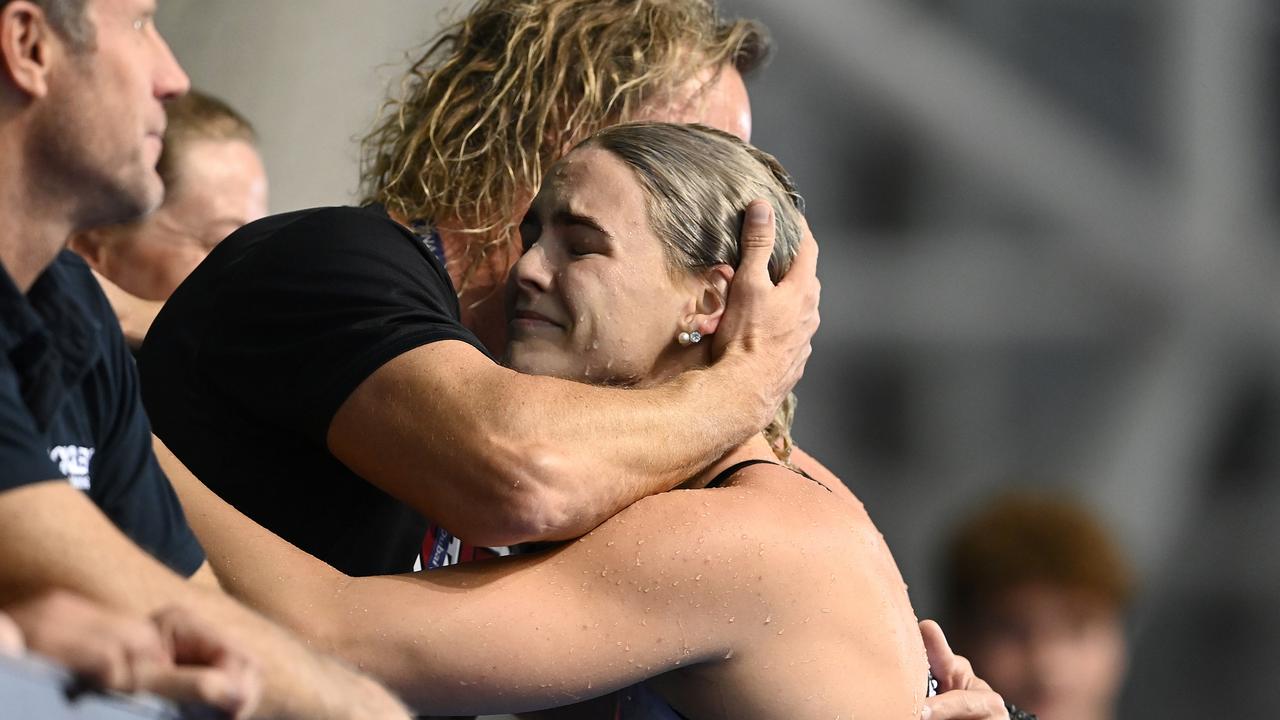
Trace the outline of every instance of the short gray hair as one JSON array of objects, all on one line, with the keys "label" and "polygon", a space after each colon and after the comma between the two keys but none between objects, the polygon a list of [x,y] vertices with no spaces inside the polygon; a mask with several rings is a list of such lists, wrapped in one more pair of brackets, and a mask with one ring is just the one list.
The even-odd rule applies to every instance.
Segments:
[{"label": "short gray hair", "polygon": [[[694,272],[722,264],[737,267],[740,257],[739,241],[747,205],[754,199],[764,199],[772,205],[776,224],[775,246],[768,266],[775,284],[788,270],[800,244],[804,202],[789,174],[774,157],[723,131],[705,126],[647,122],[617,125],[600,130],[581,144],[608,150],[628,165],[634,172],[647,197],[649,220],[664,245],[673,270]],[[790,393],[765,433],[780,459],[788,461],[791,449],[790,429],[794,415],[795,399]]]},{"label": "short gray hair", "polygon": [[[32,0],[37,6],[41,7],[53,28],[66,39],[73,50],[84,51],[93,49],[95,38],[94,28],[86,16],[85,11],[88,0]],[[0,0],[0,8],[6,5],[12,0]]]}]

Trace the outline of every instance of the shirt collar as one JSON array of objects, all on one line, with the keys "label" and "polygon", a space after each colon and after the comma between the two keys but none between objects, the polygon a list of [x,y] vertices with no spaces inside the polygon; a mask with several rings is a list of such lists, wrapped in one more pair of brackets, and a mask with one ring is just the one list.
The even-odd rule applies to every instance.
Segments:
[{"label": "shirt collar", "polygon": [[24,400],[41,430],[45,430],[62,403],[68,389],[78,384],[100,357],[101,346],[97,339],[103,327],[75,293],[76,285],[69,262],[61,254],[36,280],[25,295],[18,290],[7,270],[0,266],[0,352],[7,356],[18,377]]}]

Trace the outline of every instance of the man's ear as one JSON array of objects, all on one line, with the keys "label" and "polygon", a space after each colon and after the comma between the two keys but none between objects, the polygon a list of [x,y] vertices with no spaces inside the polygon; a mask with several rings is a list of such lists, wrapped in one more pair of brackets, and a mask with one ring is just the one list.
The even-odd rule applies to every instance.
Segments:
[{"label": "man's ear", "polygon": [[95,228],[78,232],[72,235],[68,242],[68,247],[83,258],[93,269],[99,272],[103,272],[106,252],[105,247],[105,237],[106,230],[99,228]]},{"label": "man's ear", "polygon": [[703,273],[699,281],[700,291],[696,301],[694,311],[685,318],[687,327],[698,331],[705,336],[715,332],[726,307],[729,288],[734,274],[734,267],[724,264],[714,266]]},{"label": "man's ear", "polygon": [[54,55],[62,48],[62,43],[49,24],[43,9],[28,0],[13,0],[0,9],[0,55],[3,59],[6,78],[20,93],[33,98],[44,97],[48,92],[48,76]]}]

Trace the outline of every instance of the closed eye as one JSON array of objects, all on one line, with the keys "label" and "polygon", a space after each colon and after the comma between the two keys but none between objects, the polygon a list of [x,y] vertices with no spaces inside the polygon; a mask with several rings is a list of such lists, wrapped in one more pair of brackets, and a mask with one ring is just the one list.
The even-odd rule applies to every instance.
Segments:
[{"label": "closed eye", "polygon": [[541,224],[531,212],[525,216],[519,227],[519,231],[521,239],[523,251],[527,252],[539,239],[541,232]]}]

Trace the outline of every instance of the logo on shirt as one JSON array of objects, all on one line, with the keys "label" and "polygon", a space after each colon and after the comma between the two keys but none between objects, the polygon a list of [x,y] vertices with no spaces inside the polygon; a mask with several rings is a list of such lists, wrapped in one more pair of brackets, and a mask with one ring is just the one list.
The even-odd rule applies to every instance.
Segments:
[{"label": "logo on shirt", "polygon": [[52,461],[58,464],[61,473],[69,480],[73,487],[86,492],[90,489],[90,461],[96,449],[73,445],[51,447],[49,454]]}]

